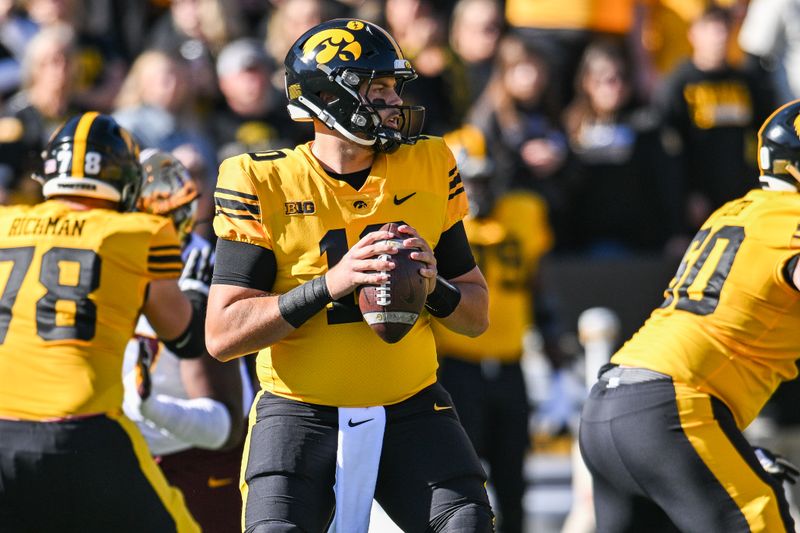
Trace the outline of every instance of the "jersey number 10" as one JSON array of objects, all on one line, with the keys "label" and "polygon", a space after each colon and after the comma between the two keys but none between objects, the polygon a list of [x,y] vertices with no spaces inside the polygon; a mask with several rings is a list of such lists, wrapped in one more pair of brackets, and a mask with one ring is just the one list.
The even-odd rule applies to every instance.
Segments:
[{"label": "jersey number 10", "polygon": [[[660,308],[667,308],[675,301],[675,309],[683,310],[699,315],[707,315],[713,313],[719,303],[722,288],[730,272],[735,257],[745,237],[744,228],[739,226],[724,226],[709,236],[711,229],[700,230],[690,244],[675,275],[666,292],[666,298]],[[702,288],[697,282],[707,279]],[[720,240],[724,241],[724,246],[720,245]]]}]

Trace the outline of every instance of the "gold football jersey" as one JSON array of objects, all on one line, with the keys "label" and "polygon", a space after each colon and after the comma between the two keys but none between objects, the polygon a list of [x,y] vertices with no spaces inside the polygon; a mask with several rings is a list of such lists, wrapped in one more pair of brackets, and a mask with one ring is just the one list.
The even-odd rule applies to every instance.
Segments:
[{"label": "gold football jersey", "polygon": [[523,335],[532,323],[531,280],[537,269],[539,258],[551,248],[553,239],[544,202],[537,196],[524,192],[513,192],[499,199],[490,217],[483,219],[465,218],[464,225],[474,256],[487,282],[489,290],[489,329],[479,337],[472,338],[456,334],[434,320],[433,325],[439,354],[457,357],[476,362],[484,358],[491,358],[507,362],[517,361],[521,356]]},{"label": "gold football jersey", "polygon": [[121,213],[104,209],[72,210],[64,203],[53,200],[33,206],[0,207],[0,278],[3,288],[0,297],[0,418],[42,420],[120,411],[123,394],[121,371],[124,351],[144,301],[147,284],[153,279],[178,278],[182,268],[178,238],[169,219],[138,213]]},{"label": "gold football jersey", "polygon": [[800,355],[800,293],[784,279],[782,271],[787,261],[800,252],[800,193],[754,190],[741,198],[725,204],[708,219],[693,240],[665,294],[666,299],[641,328],[612,358],[613,363],[649,368],[672,376],[675,380],[717,397],[730,407],[740,427],[746,427],[758,413],[780,383],[797,375],[795,361]]},{"label": "gold football jersey", "polygon": [[[311,142],[291,150],[246,154],[223,161],[215,193],[216,213],[213,227],[220,238],[254,244],[274,251],[278,267],[273,292],[283,293],[326,272],[363,236],[389,222],[405,223],[414,227],[433,249],[442,234],[465,216],[468,206],[453,155],[440,138],[426,138],[411,146],[405,145],[393,154],[377,154],[368,178],[359,190],[329,176],[311,153]],[[424,312],[410,332],[398,344],[386,344],[363,322],[354,293],[337,300],[278,343],[261,351],[256,362],[262,388],[275,394],[317,404],[341,406],[367,406],[392,404],[403,400],[436,381],[436,355],[429,314]]]}]

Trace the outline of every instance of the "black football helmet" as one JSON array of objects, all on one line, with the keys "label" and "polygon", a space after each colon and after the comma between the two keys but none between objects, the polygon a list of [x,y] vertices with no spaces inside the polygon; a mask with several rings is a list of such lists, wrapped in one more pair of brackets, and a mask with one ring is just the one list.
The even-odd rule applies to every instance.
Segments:
[{"label": "black football helmet", "polygon": [[787,182],[796,188],[800,186],[800,100],[795,100],[784,105],[778,109],[767,119],[758,132],[758,140],[759,144],[758,159],[760,174],[760,181],[763,187],[774,187],[774,178]]},{"label": "black football helmet", "polygon": [[[297,121],[311,121],[314,117],[359,145],[372,146],[376,151],[389,153],[397,149],[400,144],[414,144],[422,129],[424,118],[424,106],[387,105],[384,101],[370,101],[359,95],[359,87],[377,78],[391,76],[397,80],[397,94],[401,94],[403,84],[418,77],[395,41],[385,30],[370,22],[354,19],[334,19],[315,26],[299,38],[290,49],[285,60],[285,86],[290,116]],[[400,127],[396,129],[383,125],[378,113],[379,109],[394,109],[400,113]],[[320,93],[327,93],[330,97],[323,100]]]},{"label": "black football helmet", "polygon": [[141,168],[138,160],[139,148],[129,132],[120,126],[112,117],[96,112],[87,112],[68,119],[52,136],[42,154],[43,165],[40,173],[33,176],[43,184],[43,197],[48,198],[55,196],[79,196],[109,200],[119,203],[119,211],[129,211],[134,207],[140,192],[141,180]]},{"label": "black football helmet", "polygon": [[191,231],[195,223],[197,208],[198,188],[192,176],[183,164],[171,154],[155,149],[149,148],[142,151],[140,159],[144,174],[141,194],[137,204],[137,210],[170,218],[174,225],[182,241]]},{"label": "black football helmet", "polygon": [[492,182],[492,178],[495,168],[494,164],[487,153],[485,139],[482,132],[476,127],[471,125],[466,125],[443,136],[444,140],[454,155],[465,190],[467,196],[470,214],[473,218],[483,218],[489,215],[494,208],[496,196]]}]

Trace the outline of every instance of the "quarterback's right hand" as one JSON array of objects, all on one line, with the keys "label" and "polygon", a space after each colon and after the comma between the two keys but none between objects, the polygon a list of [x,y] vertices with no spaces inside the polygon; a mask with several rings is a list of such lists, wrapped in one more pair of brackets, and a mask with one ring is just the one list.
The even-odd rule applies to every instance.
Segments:
[{"label": "quarterback's right hand", "polygon": [[334,300],[346,295],[362,285],[378,285],[388,280],[388,271],[394,269],[394,262],[383,260],[378,257],[383,254],[393,254],[398,251],[390,242],[379,242],[394,238],[392,232],[382,231],[375,231],[369,233],[356,243],[326,275],[326,281],[329,293]]}]

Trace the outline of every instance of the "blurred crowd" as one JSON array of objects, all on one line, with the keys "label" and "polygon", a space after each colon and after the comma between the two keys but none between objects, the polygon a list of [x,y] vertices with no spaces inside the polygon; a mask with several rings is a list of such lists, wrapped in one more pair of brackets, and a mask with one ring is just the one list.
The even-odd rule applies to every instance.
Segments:
[{"label": "blurred crowd", "polygon": [[498,195],[513,189],[528,189],[544,198],[555,237],[555,252],[603,257],[640,253],[681,254],[693,233],[712,210],[757,184],[755,131],[770,111],[783,101],[800,96],[800,82],[784,69],[800,36],[788,24],[800,3],[792,0],[722,0],[717,5],[705,0],[449,0],[171,0],[0,0],[0,203],[38,202],[39,189],[29,177],[40,163],[39,155],[53,129],[74,113],[91,109],[110,113],[145,146],[171,151],[193,172],[205,189],[198,231],[211,238],[212,188],[218,164],[231,154],[287,148],[311,139],[311,126],[290,121],[284,106],[282,61],[291,43],[317,22],[340,16],[355,16],[379,23],[395,36],[420,76],[402,95],[406,102],[427,107],[425,134],[444,135],[469,124],[482,132],[494,166],[492,185]]}]

